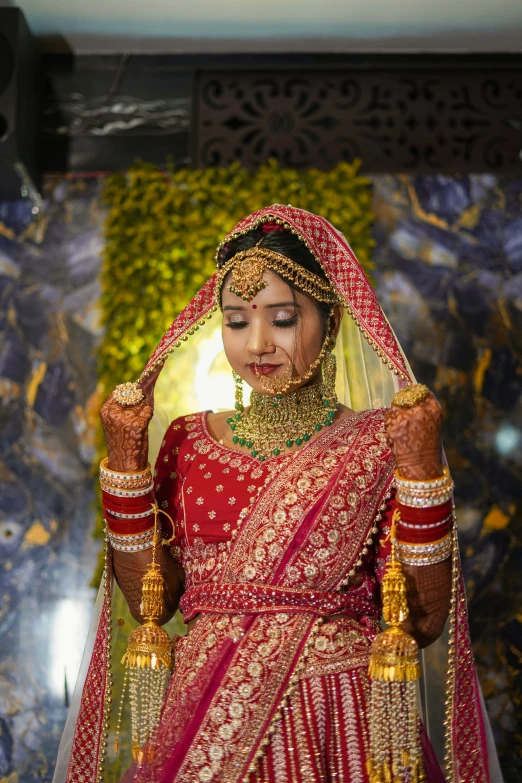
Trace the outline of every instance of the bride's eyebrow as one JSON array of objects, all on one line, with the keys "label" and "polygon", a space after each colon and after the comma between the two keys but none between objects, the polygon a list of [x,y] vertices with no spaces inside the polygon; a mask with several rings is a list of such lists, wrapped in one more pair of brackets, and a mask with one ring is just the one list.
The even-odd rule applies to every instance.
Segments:
[{"label": "bride's eyebrow", "polygon": [[223,307],[223,311],[231,310],[240,311],[245,311],[246,307],[239,305],[228,305]]},{"label": "bride's eyebrow", "polygon": [[288,306],[292,306],[299,307],[299,304],[295,302],[292,300],[293,301],[289,301],[273,304],[267,304],[264,309],[276,308]]}]

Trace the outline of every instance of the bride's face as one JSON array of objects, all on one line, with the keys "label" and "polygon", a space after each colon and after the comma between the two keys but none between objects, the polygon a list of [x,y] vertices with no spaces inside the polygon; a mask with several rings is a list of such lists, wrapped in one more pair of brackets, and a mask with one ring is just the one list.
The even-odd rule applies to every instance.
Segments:
[{"label": "bride's face", "polygon": [[268,393],[262,382],[262,377],[271,378],[281,377],[291,363],[293,377],[302,376],[319,354],[323,341],[323,327],[318,309],[312,298],[293,290],[276,275],[266,269],[263,277],[267,286],[248,303],[228,290],[229,276],[225,280],[222,290],[223,338],[225,352],[232,369],[255,390],[261,393]]}]

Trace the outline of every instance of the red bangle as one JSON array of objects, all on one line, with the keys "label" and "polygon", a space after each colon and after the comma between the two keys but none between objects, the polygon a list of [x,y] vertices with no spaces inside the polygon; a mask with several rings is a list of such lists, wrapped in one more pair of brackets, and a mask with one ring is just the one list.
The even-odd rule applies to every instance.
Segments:
[{"label": "red bangle", "polygon": [[109,530],[117,534],[131,534],[145,532],[153,527],[153,518],[152,516],[136,520],[123,520],[110,517],[108,512],[106,512],[105,519]]},{"label": "red bangle", "polygon": [[115,511],[124,512],[122,513],[144,510],[151,507],[154,497],[152,492],[145,496],[137,498],[121,498],[116,499],[106,493],[102,493],[102,500],[104,507],[108,508]]},{"label": "red bangle", "polygon": [[141,518],[146,518],[154,513],[150,504],[142,509],[132,509],[118,510],[104,506],[105,513],[110,514],[111,518],[120,519],[131,521],[136,521]]},{"label": "red bangle", "polygon": [[428,543],[440,540],[442,538],[447,534],[450,528],[449,524],[447,522],[435,527],[426,529],[418,528],[405,528],[398,523],[397,536],[398,540],[407,543]]},{"label": "red bangle", "polygon": [[400,512],[401,520],[413,524],[425,525],[435,523],[443,520],[452,512],[452,500],[440,505],[423,509],[406,506],[397,501],[398,507]]}]

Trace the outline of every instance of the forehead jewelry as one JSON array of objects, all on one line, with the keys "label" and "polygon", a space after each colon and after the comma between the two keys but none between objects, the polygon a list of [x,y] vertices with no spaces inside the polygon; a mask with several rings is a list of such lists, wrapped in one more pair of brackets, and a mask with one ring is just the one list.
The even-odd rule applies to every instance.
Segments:
[{"label": "forehead jewelry", "polygon": [[265,270],[268,269],[280,274],[289,280],[299,289],[318,301],[334,304],[341,301],[340,297],[328,281],[309,271],[280,253],[256,245],[251,249],[239,252],[226,262],[217,273],[216,290],[220,292],[226,275],[231,272],[231,281],[227,289],[249,303],[267,284],[263,277]]}]

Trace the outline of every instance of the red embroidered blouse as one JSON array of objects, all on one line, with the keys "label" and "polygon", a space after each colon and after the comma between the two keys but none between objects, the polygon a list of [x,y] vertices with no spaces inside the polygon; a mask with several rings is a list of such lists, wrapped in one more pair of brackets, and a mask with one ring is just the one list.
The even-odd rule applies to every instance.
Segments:
[{"label": "red embroidered blouse", "polygon": [[[237,528],[241,513],[245,514],[265,485],[286,460],[292,459],[293,454],[284,454],[263,462],[216,442],[209,433],[207,422],[208,411],[177,418],[168,428],[155,467],[155,492],[158,505],[171,516],[175,524],[176,536],[172,547],[181,547],[180,563],[186,572],[187,588],[209,581],[216,581],[219,572],[225,561],[232,532]],[[389,551],[389,545],[384,540],[389,533],[391,517],[395,503],[391,499],[379,524],[375,551],[369,552],[350,590],[364,597],[375,597]]]}]

